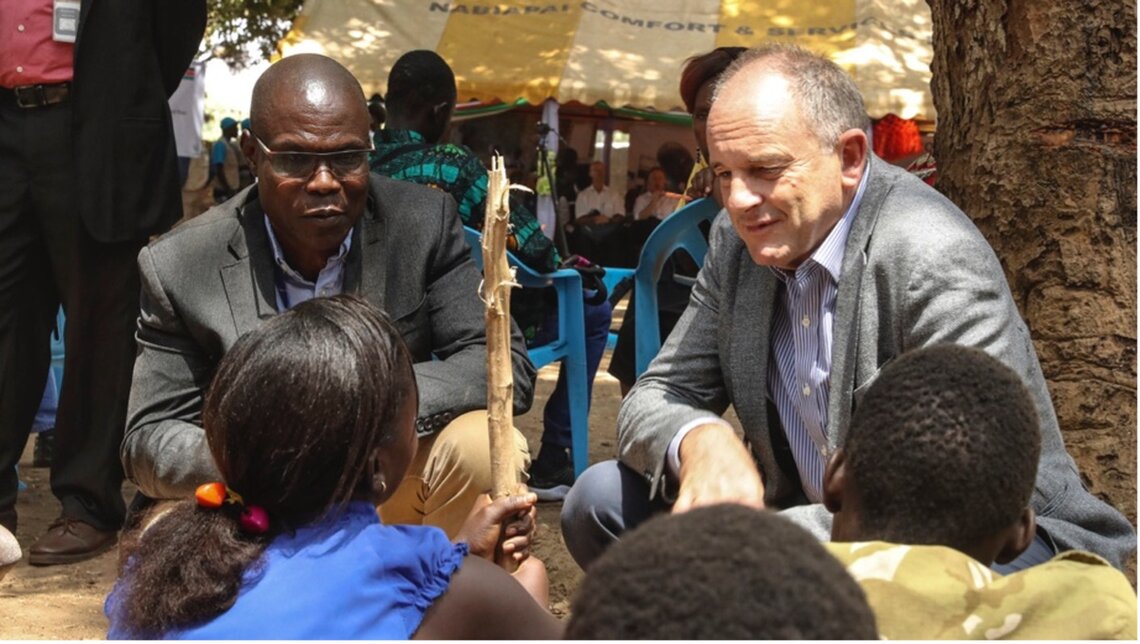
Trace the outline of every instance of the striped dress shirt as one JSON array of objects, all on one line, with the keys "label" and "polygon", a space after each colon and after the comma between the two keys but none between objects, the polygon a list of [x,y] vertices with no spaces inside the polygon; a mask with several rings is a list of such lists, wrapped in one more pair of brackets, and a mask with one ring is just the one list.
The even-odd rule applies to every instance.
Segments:
[{"label": "striped dress shirt", "polygon": [[796,463],[805,494],[812,503],[821,502],[823,472],[826,464],[828,407],[832,358],[833,325],[838,287],[848,234],[863,194],[867,179],[866,170],[852,203],[815,252],[793,272],[771,267],[779,283],[771,324],[770,349],[767,378],[769,397],[775,404]]}]

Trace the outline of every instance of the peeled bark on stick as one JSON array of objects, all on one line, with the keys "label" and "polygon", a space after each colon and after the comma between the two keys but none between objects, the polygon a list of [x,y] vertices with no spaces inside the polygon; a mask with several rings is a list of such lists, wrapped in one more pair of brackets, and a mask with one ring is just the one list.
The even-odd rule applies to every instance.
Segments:
[{"label": "peeled bark on stick", "polygon": [[514,493],[519,483],[515,466],[513,432],[513,376],[511,360],[510,288],[516,286],[514,270],[508,264],[506,256],[506,243],[509,212],[508,198],[509,186],[502,158],[496,154],[492,158],[483,234],[481,238],[484,268],[481,296],[484,302],[487,345],[488,417],[493,485],[492,497],[497,498]]}]

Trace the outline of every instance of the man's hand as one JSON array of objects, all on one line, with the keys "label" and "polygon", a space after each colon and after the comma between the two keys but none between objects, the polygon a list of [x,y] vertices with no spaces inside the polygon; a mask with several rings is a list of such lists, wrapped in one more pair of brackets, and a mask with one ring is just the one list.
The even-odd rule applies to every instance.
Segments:
[{"label": "man's hand", "polygon": [[686,193],[686,197],[691,200],[712,196],[718,203],[723,205],[719,193],[715,191],[716,184],[714,171],[710,168],[705,168],[694,176],[692,181]]},{"label": "man's hand", "polygon": [[486,493],[478,497],[472,511],[456,536],[455,542],[464,541],[468,543],[470,553],[498,564],[511,571],[529,557],[531,541],[536,527],[536,494],[528,493],[521,484],[518,494],[500,498],[492,502]]},{"label": "man's hand", "polygon": [[678,513],[697,507],[727,502],[737,503],[762,509],[764,490],[759,473],[751,456],[741,441],[730,428],[718,424],[700,425],[688,433],[680,444],[679,455],[681,464],[679,493],[671,511]]}]

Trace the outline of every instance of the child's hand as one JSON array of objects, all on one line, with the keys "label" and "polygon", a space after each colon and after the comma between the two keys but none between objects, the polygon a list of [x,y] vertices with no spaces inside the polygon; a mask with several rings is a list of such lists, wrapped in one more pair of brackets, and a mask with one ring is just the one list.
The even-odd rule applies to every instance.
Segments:
[{"label": "child's hand", "polygon": [[535,506],[538,497],[532,493],[525,493],[500,498],[492,502],[487,494],[479,496],[472,511],[457,535],[455,540],[467,542],[471,554],[513,568],[529,556],[530,541],[536,527]]}]

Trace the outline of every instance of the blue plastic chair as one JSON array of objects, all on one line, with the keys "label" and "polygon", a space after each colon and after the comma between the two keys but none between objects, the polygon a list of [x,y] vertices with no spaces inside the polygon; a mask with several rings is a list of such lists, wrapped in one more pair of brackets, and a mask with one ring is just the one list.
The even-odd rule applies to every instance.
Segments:
[{"label": "blue plastic chair", "polygon": [[[620,267],[612,267],[604,266],[605,272],[602,281],[606,288],[608,294],[612,295],[618,284],[624,279],[628,278],[632,279],[635,273],[635,269]],[[607,339],[606,350],[612,350],[616,345],[618,333],[611,330]],[[613,302],[616,308],[617,302]]]},{"label": "blue plastic chair", "polygon": [[51,335],[51,368],[54,373],[57,391],[57,396],[62,387],[63,370],[64,360],[64,342],[65,316],[61,306],[57,313],[57,318],[56,329]]},{"label": "blue plastic chair", "polygon": [[[535,367],[539,368],[557,360],[562,360],[561,368],[565,370],[568,387],[572,441],[571,451],[575,476],[580,475],[588,465],[588,424],[589,402],[586,361],[583,300],[581,276],[573,269],[563,269],[548,273],[539,273],[528,267],[508,251],[508,263],[516,269],[516,281],[524,287],[533,288],[555,287],[558,301],[558,339],[548,344],[528,349],[528,354]],[[472,250],[472,256],[479,269],[483,269],[480,232],[464,226],[466,239]]]},{"label": "blue plastic chair", "polygon": [[[64,350],[63,338],[64,336],[65,316],[61,306],[57,313],[57,325],[50,337],[51,363],[51,368],[54,373],[55,378],[57,401],[60,389],[62,385]],[[17,468],[18,491],[23,491],[27,489],[27,484],[18,478],[18,465]]]},{"label": "blue plastic chair", "polygon": [[[634,276],[634,299],[636,311],[635,330],[635,376],[640,377],[660,350],[662,343],[660,335],[657,285],[666,261],[676,250],[684,250],[699,266],[703,265],[708,245],[699,228],[700,222],[713,220],[722,208],[711,197],[693,201],[664,220],[653,230],[642,249]],[[690,277],[674,276],[675,281],[685,283],[694,283]]]}]

